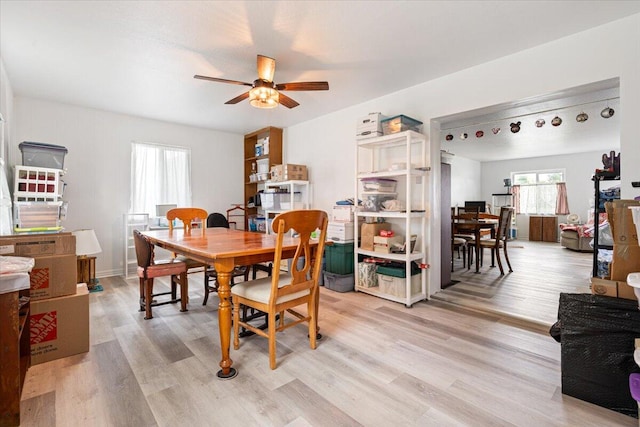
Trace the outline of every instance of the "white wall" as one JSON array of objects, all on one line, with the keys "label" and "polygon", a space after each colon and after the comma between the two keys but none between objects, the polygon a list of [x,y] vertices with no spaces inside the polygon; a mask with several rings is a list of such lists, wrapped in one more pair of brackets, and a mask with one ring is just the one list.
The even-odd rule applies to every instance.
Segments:
[{"label": "white wall", "polygon": [[7,160],[8,154],[8,150],[11,140],[11,135],[10,131],[13,120],[13,91],[9,80],[1,56],[0,58],[0,115],[1,113],[5,124],[0,126],[3,130],[3,132],[0,136],[0,158]]},{"label": "white wall", "polygon": [[[293,163],[306,161],[313,170],[314,206],[323,209],[330,209],[335,200],[343,196],[344,191],[354,186],[354,161],[355,125],[358,117],[377,111],[387,115],[403,114],[424,121],[426,133],[432,142],[432,153],[438,153],[440,136],[437,125],[431,131],[429,123],[432,119],[461,112],[560,91],[569,88],[616,77],[620,77],[621,167],[623,172],[622,197],[632,198],[640,194],[639,190],[631,188],[630,182],[640,180],[640,169],[636,168],[640,161],[640,89],[640,13],[633,16],[465,70],[392,94],[289,128],[285,134],[286,159]],[[440,239],[439,205],[431,208],[431,244],[434,248],[429,255],[430,268],[430,293],[440,290],[440,253],[436,248]],[[434,189],[439,187],[439,162],[432,162]]]},{"label": "white wall", "polygon": [[243,136],[162,122],[86,108],[16,96],[14,101],[16,122],[16,140],[10,147],[13,164],[21,164],[21,154],[18,148],[19,142],[26,141],[42,142],[65,146],[68,150],[64,165],[68,172],[63,178],[67,185],[64,198],[69,204],[67,218],[63,225],[69,231],[81,228],[94,228],[102,249],[97,258],[96,273],[97,277],[121,274],[123,266],[123,214],[128,211],[130,198],[130,147],[132,141],[156,143],[188,147],[192,149],[192,187],[193,205],[205,208],[209,212],[219,211],[224,212],[233,203],[243,203]]},{"label": "white wall", "polygon": [[477,178],[481,176],[482,166],[480,162],[458,156],[451,158],[451,206],[464,206],[464,201],[484,200],[481,189],[482,189],[481,181]]}]

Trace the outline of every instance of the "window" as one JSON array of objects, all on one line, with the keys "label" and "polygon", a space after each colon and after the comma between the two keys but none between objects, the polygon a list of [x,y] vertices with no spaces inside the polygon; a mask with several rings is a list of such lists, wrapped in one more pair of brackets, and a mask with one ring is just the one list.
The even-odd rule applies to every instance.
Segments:
[{"label": "window", "polygon": [[557,212],[558,188],[558,184],[564,182],[565,170],[546,170],[542,171],[514,172],[511,175],[512,183],[518,188],[516,192],[519,203],[519,213],[526,214],[554,214]]},{"label": "window", "polygon": [[157,204],[176,204],[180,206],[191,206],[192,202],[190,174],[191,166],[190,149],[153,144],[139,143],[133,142],[132,146],[131,163],[131,213],[145,213],[155,217]]}]

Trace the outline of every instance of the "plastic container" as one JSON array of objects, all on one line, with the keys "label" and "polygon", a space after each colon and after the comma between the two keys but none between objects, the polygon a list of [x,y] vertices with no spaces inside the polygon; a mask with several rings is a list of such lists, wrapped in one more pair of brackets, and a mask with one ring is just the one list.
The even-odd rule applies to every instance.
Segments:
[{"label": "plastic container", "polygon": [[14,201],[57,201],[63,195],[64,185],[60,178],[62,170],[53,168],[44,168],[23,166],[17,165],[15,168],[14,191]]},{"label": "plastic container", "polygon": [[388,200],[393,200],[397,198],[397,193],[366,192],[361,193],[362,204],[361,207],[361,211],[366,212],[379,212],[382,208],[382,203]]},{"label": "plastic container", "polygon": [[22,162],[24,166],[32,166],[45,168],[64,169],[64,158],[68,151],[66,147],[50,144],[26,141],[19,144],[19,147],[22,153]]},{"label": "plastic container", "polygon": [[328,272],[342,275],[354,273],[354,243],[333,243],[335,244],[325,246],[325,253],[326,265],[325,270]]},{"label": "plastic container", "polygon": [[353,273],[344,275],[337,274],[326,271],[323,272],[324,278],[324,284],[325,288],[335,291],[340,292],[346,292],[353,291],[355,286],[355,278]]},{"label": "plastic container", "polygon": [[[406,270],[402,268],[381,266],[377,266],[377,271],[378,285],[381,292],[400,298],[406,298]],[[421,278],[420,269],[416,266],[412,264],[411,281],[411,295],[415,295],[419,293],[421,289]]]},{"label": "plastic container", "polygon": [[391,193],[395,192],[397,183],[396,179],[382,178],[364,178],[360,180],[362,181],[364,192],[386,192]]},{"label": "plastic container", "polygon": [[410,130],[417,132],[421,132],[422,122],[406,116],[402,115],[398,115],[382,120],[382,130],[384,135],[386,135],[405,131]]}]

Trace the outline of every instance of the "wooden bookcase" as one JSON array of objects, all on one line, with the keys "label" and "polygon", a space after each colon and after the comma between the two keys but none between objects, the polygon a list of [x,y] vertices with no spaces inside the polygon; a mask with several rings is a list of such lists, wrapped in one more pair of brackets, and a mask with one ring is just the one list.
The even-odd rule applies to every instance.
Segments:
[{"label": "wooden bookcase", "polygon": [[[248,134],[244,136],[244,205],[245,211],[244,222],[245,220],[244,229],[249,230],[248,220],[250,216],[257,214],[258,210],[257,206],[250,207],[249,202],[250,198],[256,198],[260,189],[264,189],[264,184],[266,180],[251,180],[251,175],[257,171],[257,161],[267,159],[269,171],[272,165],[282,164],[282,145],[283,129],[272,127],[267,127]],[[257,143],[265,137],[269,137],[269,153],[257,156],[255,147]],[[256,170],[251,166],[256,164]]]}]

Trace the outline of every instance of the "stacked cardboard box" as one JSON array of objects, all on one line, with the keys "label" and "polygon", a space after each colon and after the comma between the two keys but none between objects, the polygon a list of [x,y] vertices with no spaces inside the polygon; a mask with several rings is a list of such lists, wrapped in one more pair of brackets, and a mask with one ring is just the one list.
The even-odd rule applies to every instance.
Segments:
[{"label": "stacked cardboard box", "polygon": [[77,269],[75,236],[70,233],[60,233],[56,234],[44,234],[0,236],[0,254],[34,258],[35,264],[30,274],[31,318],[30,322],[32,365],[88,351],[89,347],[89,321],[88,292],[86,284],[77,284]]},{"label": "stacked cardboard box", "polygon": [[617,200],[604,203],[613,238],[613,256],[610,268],[611,280],[592,278],[592,293],[602,295],[635,300],[637,299],[632,287],[626,283],[628,273],[640,272],[640,247],[637,232],[629,206],[640,206],[640,201],[634,200]]}]

